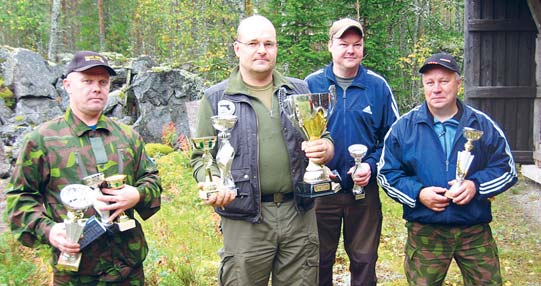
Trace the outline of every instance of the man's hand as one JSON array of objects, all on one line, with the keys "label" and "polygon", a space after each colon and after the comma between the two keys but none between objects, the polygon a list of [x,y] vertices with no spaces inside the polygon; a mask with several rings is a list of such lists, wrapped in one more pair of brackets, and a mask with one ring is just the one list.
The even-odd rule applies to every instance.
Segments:
[{"label": "man's hand", "polygon": [[132,208],[138,203],[140,199],[140,195],[138,190],[134,187],[130,185],[124,185],[124,187],[120,189],[114,189],[102,188],[101,191],[104,195],[98,195],[95,199],[108,203],[108,205],[99,208],[101,210],[105,210],[114,211],[109,218],[109,222],[111,222],[123,212],[128,209]]},{"label": "man's hand", "polygon": [[302,142],[301,148],[305,153],[306,157],[310,159],[313,162],[317,164],[324,164],[328,162],[333,158],[334,154],[334,146],[330,140],[324,139],[318,139],[311,141],[306,141]]},{"label": "man's hand", "polygon": [[426,187],[421,190],[419,195],[419,199],[421,203],[431,210],[439,212],[444,211],[449,204],[449,199],[443,195],[448,190],[440,187]]},{"label": "man's hand", "polygon": [[56,248],[65,253],[74,254],[80,251],[80,247],[78,243],[72,243],[67,240],[66,235],[66,228],[64,223],[56,223],[51,229],[49,233],[49,237],[48,238],[51,245]]},{"label": "man's hand", "polygon": [[367,163],[361,163],[360,167],[358,168],[357,169],[355,174],[353,174],[353,171],[355,171],[355,166],[349,169],[348,174],[352,175],[353,182],[357,185],[364,187],[368,184],[371,177],[371,169],[369,164]]},{"label": "man's hand", "polygon": [[[235,192],[221,188],[221,184],[218,183],[221,179],[218,177],[213,176],[213,182],[216,182],[218,186],[217,186],[219,191],[216,194],[212,194],[209,198],[209,199],[204,201],[205,203],[214,207],[220,207],[222,208],[232,202],[236,197],[236,192]],[[202,190],[204,186],[205,183],[198,183],[198,188]]]},{"label": "man's hand", "polygon": [[[451,188],[452,191],[448,191],[446,195],[447,197],[452,198],[453,203],[460,205],[466,205],[474,198],[476,194],[476,190],[475,183],[470,180],[464,180],[459,187],[455,189]],[[459,181],[453,180],[448,183],[452,186]]]}]

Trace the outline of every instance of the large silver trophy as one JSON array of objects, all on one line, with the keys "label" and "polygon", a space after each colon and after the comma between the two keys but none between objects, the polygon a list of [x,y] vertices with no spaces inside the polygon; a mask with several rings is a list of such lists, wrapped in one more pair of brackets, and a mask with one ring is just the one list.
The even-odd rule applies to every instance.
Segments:
[{"label": "large silver trophy", "polygon": [[231,173],[231,166],[235,153],[235,151],[229,141],[231,129],[234,127],[237,121],[237,116],[233,115],[217,115],[211,117],[212,124],[215,129],[219,131],[218,138],[220,144],[216,158],[216,162],[220,171],[221,177],[221,185],[228,191],[232,191],[236,192],[237,189]]},{"label": "large silver trophy", "polygon": [[445,194],[449,199],[453,199],[451,193],[452,193],[461,186],[462,182],[464,181],[468,171],[475,156],[471,152],[473,149],[473,142],[478,140],[483,136],[483,131],[482,131],[467,127],[464,127],[463,134],[467,141],[464,146],[465,150],[463,151],[459,151],[457,156],[456,177],[456,182],[451,187]]},{"label": "large silver trophy", "polygon": [[[322,134],[326,131],[327,121],[334,109],[337,100],[334,85],[329,88],[329,93],[294,94],[286,98],[282,107],[283,111],[295,127],[304,135],[305,139],[312,141],[320,138]],[[329,175],[330,171],[327,167],[317,164],[310,160],[305,172],[303,182],[297,185],[295,191],[298,196],[312,198],[334,194],[340,189],[340,185],[330,179]]]},{"label": "large silver trophy", "polygon": [[[362,169],[361,165],[363,157],[366,155],[368,149],[365,145],[359,144],[353,144],[348,147],[348,151],[351,157],[353,157],[355,162],[355,168],[352,172],[352,177],[359,171]],[[365,198],[365,192],[364,188],[358,185],[354,184],[354,186],[352,190],[353,195],[354,195],[356,200],[363,199]]]},{"label": "large silver trophy", "polygon": [[[83,232],[87,220],[84,217],[84,213],[93,203],[93,191],[90,187],[80,184],[70,184],[61,189],[60,194],[60,198],[67,210],[67,218],[63,220],[66,230],[66,238],[69,242],[74,243],[78,242]],[[81,252],[73,254],[62,252],[59,257],[57,265],[59,269],[76,272],[78,270],[82,255]]]},{"label": "large silver trophy", "polygon": [[202,158],[204,167],[206,172],[205,181],[203,187],[199,192],[199,196],[201,199],[208,200],[212,194],[218,193],[217,182],[214,182],[212,178],[211,169],[210,169],[213,163],[213,159],[210,151],[215,147],[217,140],[217,136],[207,136],[205,137],[197,137],[191,138],[193,148],[202,152],[203,152]]}]

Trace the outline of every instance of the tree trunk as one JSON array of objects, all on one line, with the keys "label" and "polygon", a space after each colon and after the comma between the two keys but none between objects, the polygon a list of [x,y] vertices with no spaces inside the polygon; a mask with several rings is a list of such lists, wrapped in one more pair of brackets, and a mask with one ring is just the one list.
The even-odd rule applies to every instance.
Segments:
[{"label": "tree trunk", "polygon": [[50,32],[49,42],[48,49],[48,59],[55,62],[57,61],[58,45],[58,39],[60,12],[61,4],[61,0],[53,0],[52,3],[51,15]]},{"label": "tree trunk", "polygon": [[105,32],[104,17],[103,0],[97,0],[98,4],[99,24],[99,35],[100,51],[105,51]]}]

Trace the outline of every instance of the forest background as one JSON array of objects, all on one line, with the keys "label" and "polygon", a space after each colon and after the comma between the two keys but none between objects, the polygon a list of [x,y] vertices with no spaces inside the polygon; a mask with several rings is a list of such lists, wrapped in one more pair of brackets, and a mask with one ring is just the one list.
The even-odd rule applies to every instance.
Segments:
[{"label": "forest background", "polygon": [[329,28],[333,21],[343,17],[358,19],[365,29],[365,57],[363,64],[386,78],[390,84],[402,112],[406,111],[423,101],[417,69],[431,52],[446,51],[454,55],[462,62],[463,49],[464,3],[460,0],[349,0],[333,1],[311,0],[188,0],[0,0],[0,43],[14,47],[23,47],[39,53],[55,63],[63,53],[84,50],[119,53],[127,57],[136,57],[143,54],[152,56],[160,63],[175,67],[180,67],[199,75],[209,84],[215,83],[227,77],[230,69],[236,65],[237,61],[232,48],[239,20],[249,15],[260,14],[269,18],[276,26],[279,46],[278,69],[290,76],[301,78],[329,63],[331,59],[327,47]]}]

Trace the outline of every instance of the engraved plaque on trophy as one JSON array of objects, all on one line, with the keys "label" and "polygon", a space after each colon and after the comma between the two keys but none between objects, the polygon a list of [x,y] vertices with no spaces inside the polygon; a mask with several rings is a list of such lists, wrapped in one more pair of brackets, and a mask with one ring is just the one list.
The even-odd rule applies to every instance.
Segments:
[{"label": "engraved plaque on trophy", "polygon": [[[283,111],[295,127],[304,135],[305,139],[312,141],[320,138],[322,134],[326,131],[327,120],[334,110],[336,99],[334,85],[329,88],[329,93],[296,94],[291,95],[286,98],[281,106]],[[303,181],[297,185],[295,191],[298,196],[312,198],[334,194],[339,190],[340,186],[332,181],[329,176],[329,169],[310,160],[304,175]]]},{"label": "engraved plaque on trophy", "polygon": [[207,136],[205,137],[197,137],[191,138],[193,148],[202,152],[203,152],[202,159],[206,174],[205,181],[201,190],[199,190],[199,196],[201,199],[208,200],[212,194],[218,193],[217,182],[213,181],[210,167],[211,168],[213,161],[212,154],[209,152],[215,147],[217,140],[217,136]]},{"label": "engraved plaque on trophy", "polygon": [[[80,238],[86,223],[86,219],[84,217],[85,210],[92,206],[92,194],[93,190],[89,187],[81,184],[71,184],[64,187],[60,192],[60,198],[67,210],[67,218],[63,220],[66,230],[66,238],[69,242],[74,243],[78,242]],[[62,270],[66,270],[75,272],[78,271],[82,255],[81,252],[75,253],[75,254],[62,252],[59,257],[57,264],[57,267]]]},{"label": "engraved plaque on trophy", "polygon": [[456,182],[451,186],[450,190],[445,193],[445,196],[450,199],[454,199],[450,193],[451,193],[460,187],[465,178],[473,160],[475,156],[471,152],[473,149],[473,142],[478,140],[483,136],[483,131],[482,131],[467,127],[464,127],[463,134],[467,141],[464,146],[465,150],[463,151],[459,151],[457,155],[456,176]]},{"label": "engraved plaque on trophy", "polygon": [[220,131],[218,135],[219,145],[218,151],[216,157],[216,162],[220,171],[221,183],[225,190],[237,192],[237,189],[231,173],[231,166],[235,153],[234,147],[230,144],[229,139],[231,136],[231,130],[235,125],[237,121],[237,116],[233,115],[217,115],[211,117],[212,125],[216,130]]},{"label": "engraved plaque on trophy", "polygon": [[[355,162],[355,167],[353,171],[352,172],[352,177],[359,171],[360,171],[362,167],[361,165],[363,157],[366,155],[367,151],[368,150],[366,146],[361,144],[353,144],[348,147],[348,151],[351,157],[353,157]],[[364,188],[358,185],[354,184],[353,189],[352,187],[352,192],[355,197],[356,200],[363,199],[365,198],[365,192]]]}]

